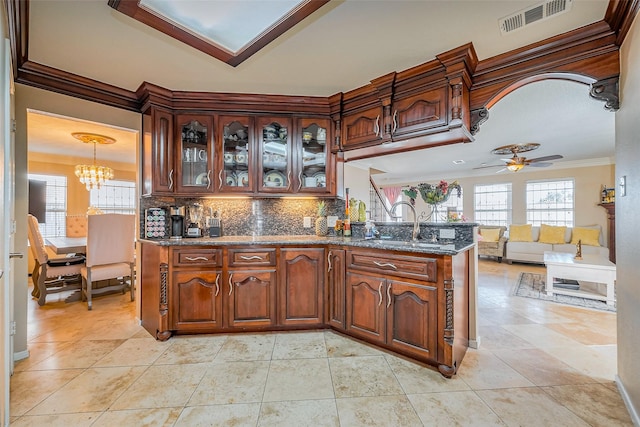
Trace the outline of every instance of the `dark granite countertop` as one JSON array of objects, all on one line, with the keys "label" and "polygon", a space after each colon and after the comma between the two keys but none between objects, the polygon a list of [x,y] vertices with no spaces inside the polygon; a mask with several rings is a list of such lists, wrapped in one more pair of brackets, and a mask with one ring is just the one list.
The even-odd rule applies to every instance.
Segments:
[{"label": "dark granite countertop", "polygon": [[232,236],[171,239],[140,239],[141,242],[165,246],[200,246],[204,245],[221,246],[246,245],[287,245],[291,244],[298,245],[319,245],[330,244],[357,247],[431,254],[450,255],[455,255],[470,249],[474,244],[456,242],[446,243],[442,242],[432,243],[426,240],[420,240],[415,242],[395,240],[380,239],[366,240],[357,238],[320,237],[313,235],[271,235],[267,236]]}]

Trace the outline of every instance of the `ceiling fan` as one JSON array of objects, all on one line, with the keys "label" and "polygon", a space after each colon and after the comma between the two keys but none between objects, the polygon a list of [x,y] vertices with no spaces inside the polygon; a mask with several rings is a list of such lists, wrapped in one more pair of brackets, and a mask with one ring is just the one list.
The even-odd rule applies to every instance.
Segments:
[{"label": "ceiling fan", "polygon": [[517,172],[526,166],[541,167],[547,167],[551,165],[549,161],[563,158],[563,155],[552,155],[529,159],[517,155],[520,153],[535,150],[541,145],[537,143],[523,143],[521,144],[514,144],[502,146],[492,150],[493,154],[501,155],[510,154],[514,155],[510,158],[506,158],[500,159],[506,164],[502,165],[495,165],[481,166],[473,169],[480,169],[494,167],[503,167],[495,173],[498,173],[507,170],[514,172]]}]

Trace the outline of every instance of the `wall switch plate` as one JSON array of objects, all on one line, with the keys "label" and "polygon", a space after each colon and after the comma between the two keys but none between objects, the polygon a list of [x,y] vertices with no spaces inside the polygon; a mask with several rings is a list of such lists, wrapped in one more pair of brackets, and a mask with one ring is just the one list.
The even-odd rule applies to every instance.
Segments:
[{"label": "wall switch plate", "polygon": [[338,219],[338,216],[327,216],[327,226],[330,227],[335,227],[336,223]]},{"label": "wall switch plate", "polygon": [[304,217],[303,220],[303,227],[306,228],[311,228],[312,226],[312,218],[310,217]]},{"label": "wall switch plate", "polygon": [[622,198],[622,196],[626,196],[626,176],[621,176],[619,179],[619,194]]},{"label": "wall switch plate", "polygon": [[439,233],[439,238],[442,239],[455,239],[455,229],[451,228],[440,228]]}]

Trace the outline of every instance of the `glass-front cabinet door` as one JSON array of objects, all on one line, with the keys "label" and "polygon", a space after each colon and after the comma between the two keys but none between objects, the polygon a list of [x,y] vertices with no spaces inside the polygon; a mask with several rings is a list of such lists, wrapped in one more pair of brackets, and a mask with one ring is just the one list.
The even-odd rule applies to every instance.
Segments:
[{"label": "glass-front cabinet door", "polygon": [[328,134],[330,121],[326,119],[305,119],[298,120],[298,139],[299,143],[298,158],[298,169],[297,174],[298,184],[296,188],[297,192],[312,193],[325,193],[329,191],[328,181],[327,178],[331,179],[331,173],[329,158],[330,153],[328,144],[329,138]]},{"label": "glass-front cabinet door", "polygon": [[176,120],[177,138],[178,142],[177,147],[178,152],[177,161],[176,187],[178,193],[205,193],[213,190],[212,185],[214,159],[213,140],[213,121],[211,116],[177,115]]},{"label": "glass-front cabinet door", "polygon": [[221,132],[222,141],[220,145],[222,147],[221,160],[222,165],[219,166],[218,181],[217,185],[219,190],[225,192],[252,192],[255,187],[252,156],[253,146],[253,118],[246,116],[219,116],[219,128]]},{"label": "glass-front cabinet door", "polygon": [[286,118],[272,118],[262,117],[258,119],[257,129],[260,141],[258,179],[260,192],[293,192],[292,173],[291,120]]}]

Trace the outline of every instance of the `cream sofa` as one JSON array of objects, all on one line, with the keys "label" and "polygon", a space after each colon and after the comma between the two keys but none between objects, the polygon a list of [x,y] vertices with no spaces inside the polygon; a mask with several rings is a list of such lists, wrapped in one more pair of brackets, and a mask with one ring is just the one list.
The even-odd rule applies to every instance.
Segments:
[{"label": "cream sofa", "polygon": [[[544,263],[543,255],[545,251],[576,253],[576,245],[570,243],[572,238],[572,228],[567,227],[564,238],[565,244],[552,244],[539,242],[540,227],[532,226],[532,242],[526,242],[508,240],[506,244],[505,255],[506,260],[509,264],[513,261],[519,262],[540,263]],[[597,255],[605,259],[609,259],[609,250],[605,245],[601,227],[598,225],[593,226],[583,226],[583,228],[596,228],[600,230],[599,239],[600,246],[596,246],[582,245],[582,255],[590,254]]]}]

